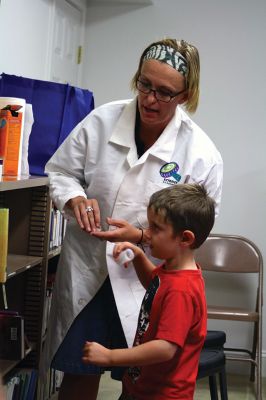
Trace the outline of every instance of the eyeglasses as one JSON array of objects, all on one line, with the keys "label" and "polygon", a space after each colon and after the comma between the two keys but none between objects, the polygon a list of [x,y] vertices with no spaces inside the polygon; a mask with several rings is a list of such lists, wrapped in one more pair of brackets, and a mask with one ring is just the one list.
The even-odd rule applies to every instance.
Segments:
[{"label": "eyeglasses", "polygon": [[137,81],[137,89],[141,92],[145,94],[148,94],[152,92],[157,100],[163,102],[167,103],[171,101],[172,99],[176,97],[182,93],[186,91],[186,89],[183,90],[172,95],[164,91],[159,89],[159,90],[152,89],[150,84],[142,81],[139,78]]}]

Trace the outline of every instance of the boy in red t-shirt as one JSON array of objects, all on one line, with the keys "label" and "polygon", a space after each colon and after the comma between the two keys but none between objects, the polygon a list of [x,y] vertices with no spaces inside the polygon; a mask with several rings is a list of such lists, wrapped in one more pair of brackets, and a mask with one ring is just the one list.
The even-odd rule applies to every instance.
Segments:
[{"label": "boy in red t-shirt", "polygon": [[142,400],[193,399],[200,355],[206,334],[207,315],[204,284],[201,271],[194,258],[194,250],[200,246],[208,236],[213,226],[215,217],[215,208],[214,201],[208,196],[204,187],[196,184],[179,184],[159,191],[151,196],[147,212],[149,224],[148,237],[152,256],[166,261],[161,266],[157,267],[148,259],[142,249],[128,242],[118,243],[114,249],[114,258],[118,257],[122,250],[129,248],[133,250],[135,257],[133,262],[138,276],[146,291],[141,307],[135,339],[133,347],[128,349],[116,349],[110,350],[95,342],[86,342],[83,355],[83,361],[105,366],[131,366],[126,370],[123,380],[123,390],[119,400]]}]

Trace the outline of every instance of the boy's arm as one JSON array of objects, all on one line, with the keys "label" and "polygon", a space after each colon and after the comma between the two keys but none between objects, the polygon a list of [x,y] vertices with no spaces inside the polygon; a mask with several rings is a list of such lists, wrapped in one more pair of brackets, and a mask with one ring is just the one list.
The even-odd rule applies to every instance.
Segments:
[{"label": "boy's arm", "polygon": [[143,250],[137,246],[136,246],[129,242],[122,242],[115,245],[113,253],[115,259],[116,258],[117,258],[123,250],[130,248],[134,252],[134,256],[133,263],[138,277],[144,288],[147,289],[151,280],[151,276],[152,272],[156,267],[154,265],[146,256]]},{"label": "boy's arm", "polygon": [[83,351],[83,357],[82,359],[84,363],[90,363],[101,366],[143,366],[168,361],[174,357],[178,348],[178,344],[159,339],[157,340],[153,340],[132,348],[122,349],[109,349],[95,342],[86,342]]}]

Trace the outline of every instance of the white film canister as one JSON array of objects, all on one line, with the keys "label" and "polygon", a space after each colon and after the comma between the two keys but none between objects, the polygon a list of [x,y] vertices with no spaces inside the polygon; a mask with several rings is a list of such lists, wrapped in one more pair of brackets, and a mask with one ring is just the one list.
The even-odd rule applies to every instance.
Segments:
[{"label": "white film canister", "polygon": [[117,263],[121,265],[123,265],[128,262],[132,261],[134,258],[134,254],[133,250],[129,249],[126,249],[122,251],[119,256],[116,260]]}]

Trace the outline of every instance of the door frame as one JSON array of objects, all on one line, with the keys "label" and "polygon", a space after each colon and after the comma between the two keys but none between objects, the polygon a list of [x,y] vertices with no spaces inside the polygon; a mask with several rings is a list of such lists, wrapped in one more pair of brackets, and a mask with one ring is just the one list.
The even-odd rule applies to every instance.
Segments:
[{"label": "door frame", "polygon": [[46,58],[45,72],[46,80],[50,80],[51,74],[52,64],[51,66],[52,58],[53,44],[53,40],[55,25],[55,16],[56,2],[60,2],[59,1],[68,3],[74,7],[81,11],[82,18],[81,35],[81,41],[80,45],[82,46],[82,60],[78,67],[78,86],[81,87],[82,85],[82,71],[83,65],[84,49],[86,25],[87,5],[86,0],[50,0],[49,14],[47,46],[46,54]]}]

